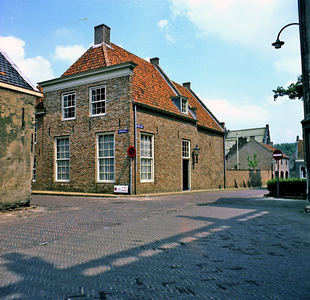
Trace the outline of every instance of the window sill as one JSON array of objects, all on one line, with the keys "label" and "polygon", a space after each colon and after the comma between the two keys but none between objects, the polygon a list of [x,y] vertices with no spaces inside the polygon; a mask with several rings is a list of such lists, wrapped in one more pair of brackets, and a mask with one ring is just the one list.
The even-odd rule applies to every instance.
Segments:
[{"label": "window sill", "polygon": [[69,121],[76,120],[76,118],[70,118],[66,119],[62,119],[62,121]]},{"label": "window sill", "polygon": [[106,116],[106,112],[105,114],[91,115],[90,114],[90,118],[94,118],[99,117]]}]

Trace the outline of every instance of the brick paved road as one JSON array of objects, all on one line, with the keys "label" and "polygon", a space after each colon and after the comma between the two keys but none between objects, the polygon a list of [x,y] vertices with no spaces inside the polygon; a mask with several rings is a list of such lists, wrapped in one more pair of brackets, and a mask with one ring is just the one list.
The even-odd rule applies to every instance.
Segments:
[{"label": "brick paved road", "polygon": [[152,198],[123,198],[111,199],[46,196],[33,196],[33,203],[37,208],[24,211],[0,215],[0,299],[173,299],[310,299],[310,214],[303,213],[304,201],[279,201],[262,197],[266,190],[236,190],[201,193],[182,194]]}]

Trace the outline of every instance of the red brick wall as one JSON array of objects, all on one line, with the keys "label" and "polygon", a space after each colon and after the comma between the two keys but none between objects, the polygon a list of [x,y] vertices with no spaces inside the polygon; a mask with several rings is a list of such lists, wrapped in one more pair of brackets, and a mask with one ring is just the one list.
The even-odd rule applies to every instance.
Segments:
[{"label": "red brick wall", "polygon": [[[224,185],[223,136],[204,131],[197,130],[196,124],[185,121],[168,116],[164,116],[157,113],[139,109],[137,116],[137,123],[144,126],[144,129],[138,129],[138,154],[140,153],[140,133],[145,133],[154,134],[155,143],[155,177],[153,183],[140,183],[140,160],[138,156],[137,193],[146,193],[170,191],[181,191],[183,186],[182,177],[182,164],[181,149],[182,139],[189,140],[191,145],[190,174],[191,190],[218,188]],[[200,149],[199,161],[193,169],[192,156],[192,152],[197,144]]]},{"label": "red brick wall", "polygon": [[253,171],[247,170],[227,170],[226,175],[226,187],[228,188],[249,187],[257,187],[266,186],[267,181],[270,180],[272,175],[271,170],[257,170]]},{"label": "red brick wall", "polygon": [[[38,130],[36,150],[37,164],[37,180],[33,185],[34,190],[51,190],[83,192],[113,193],[114,185],[130,185],[130,159],[127,154],[127,148],[134,145],[134,114],[132,102],[131,75],[94,84],[45,93],[46,116],[38,118]],[[143,125],[145,129],[137,129],[137,155],[133,162],[133,186],[132,190],[138,194],[174,191],[182,191],[182,169],[181,146],[182,139],[190,140],[191,144],[191,153],[197,144],[200,149],[199,161],[193,169],[192,158],[190,162],[190,184],[192,190],[224,187],[224,170],[223,135],[197,129],[196,123],[173,116],[154,111],[147,110],[139,106],[137,113],[137,124]],[[96,183],[96,134],[105,132],[115,132],[115,183]],[[70,140],[70,183],[55,182],[55,171],[54,150],[55,137],[68,136]],[[154,182],[148,183],[140,183],[140,132],[154,134]],[[89,87],[101,85],[106,85],[107,102],[106,107],[106,115],[102,117],[89,117]],[[61,116],[61,96],[63,92],[76,91],[76,120],[62,121]],[[134,164],[137,159],[137,175],[134,177]],[[128,133],[117,134],[120,129],[128,129]]]}]

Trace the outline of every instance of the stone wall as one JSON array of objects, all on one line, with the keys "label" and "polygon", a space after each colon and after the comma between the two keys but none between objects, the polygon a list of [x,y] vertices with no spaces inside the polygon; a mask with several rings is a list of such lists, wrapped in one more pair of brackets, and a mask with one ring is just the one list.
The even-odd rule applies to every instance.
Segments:
[{"label": "stone wall", "polygon": [[272,177],[272,171],[270,170],[253,170],[255,171],[249,170],[227,170],[226,173],[226,187],[229,188],[250,187],[259,187],[266,186],[268,179],[269,181]]},{"label": "stone wall", "polygon": [[29,205],[31,198],[32,156],[32,141],[34,129],[34,118],[35,96],[0,88],[0,93],[0,180],[0,209],[5,209],[20,206]]}]

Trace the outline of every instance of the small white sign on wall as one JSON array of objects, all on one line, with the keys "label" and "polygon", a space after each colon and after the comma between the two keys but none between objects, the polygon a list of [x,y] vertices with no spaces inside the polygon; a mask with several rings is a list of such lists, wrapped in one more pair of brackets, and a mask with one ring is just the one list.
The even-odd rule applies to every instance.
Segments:
[{"label": "small white sign on wall", "polygon": [[128,193],[128,186],[122,185],[115,185],[114,188],[114,193]]}]

